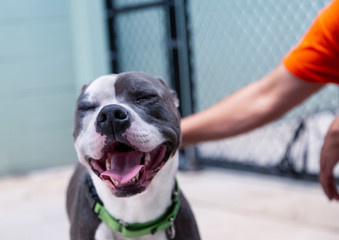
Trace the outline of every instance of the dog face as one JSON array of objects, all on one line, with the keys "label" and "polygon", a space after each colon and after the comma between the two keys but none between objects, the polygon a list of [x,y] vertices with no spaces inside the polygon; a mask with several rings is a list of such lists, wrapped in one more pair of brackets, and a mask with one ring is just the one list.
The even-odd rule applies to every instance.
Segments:
[{"label": "dog face", "polygon": [[116,75],[109,75],[98,78],[83,88],[77,102],[74,132],[75,146],[80,162],[107,184],[113,194],[118,197],[124,197],[133,195],[143,192],[156,174],[166,162],[177,150],[180,143],[180,118],[177,109],[178,102],[174,92],[169,89],[163,80],[138,72],[128,72]]}]

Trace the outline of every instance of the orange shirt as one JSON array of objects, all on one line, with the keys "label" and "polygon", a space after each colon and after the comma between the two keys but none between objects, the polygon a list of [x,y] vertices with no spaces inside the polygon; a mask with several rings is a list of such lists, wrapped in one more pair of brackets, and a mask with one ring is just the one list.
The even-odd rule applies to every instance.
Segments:
[{"label": "orange shirt", "polygon": [[293,74],[301,79],[308,81],[326,83],[331,82],[339,84],[339,0],[333,0],[328,6],[321,10],[317,17],[308,31],[294,49],[293,49],[284,57],[283,62],[286,68]]}]

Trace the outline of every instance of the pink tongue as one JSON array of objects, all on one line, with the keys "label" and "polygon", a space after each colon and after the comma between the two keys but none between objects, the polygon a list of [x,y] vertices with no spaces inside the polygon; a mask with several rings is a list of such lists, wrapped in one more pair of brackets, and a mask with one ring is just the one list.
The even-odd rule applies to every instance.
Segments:
[{"label": "pink tongue", "polygon": [[121,184],[127,183],[129,181],[134,178],[137,174],[143,167],[143,165],[140,165],[142,157],[143,157],[143,153],[135,151],[130,151],[132,152],[121,152],[113,154],[108,156],[110,158],[111,164],[111,169],[106,171],[101,174],[101,177],[111,177],[118,181]]}]

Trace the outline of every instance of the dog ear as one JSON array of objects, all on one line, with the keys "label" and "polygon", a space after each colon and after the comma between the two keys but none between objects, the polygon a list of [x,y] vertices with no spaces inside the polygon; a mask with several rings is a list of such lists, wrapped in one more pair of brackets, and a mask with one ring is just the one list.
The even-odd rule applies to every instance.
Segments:
[{"label": "dog ear", "polygon": [[[76,139],[79,133],[79,125],[77,125],[78,120],[77,120],[79,117],[79,113],[76,109],[75,112],[74,121],[73,136],[74,140]],[[76,105],[78,106],[78,105],[81,100],[83,96],[84,92],[88,86],[88,84],[86,84],[82,86],[80,94],[77,99]],[[77,107],[76,108],[77,110]]]},{"label": "dog ear", "polygon": [[178,108],[180,104],[180,102],[177,96],[177,94],[174,90],[170,90],[171,92],[173,101],[176,108]]},{"label": "dog ear", "polygon": [[83,93],[86,89],[88,86],[88,84],[84,84],[81,89],[81,93]]},{"label": "dog ear", "polygon": [[[174,90],[170,89],[170,94],[171,92],[173,102],[176,108],[178,108],[180,104],[179,100],[177,96],[177,94]],[[167,87],[168,87],[167,83],[162,78],[158,77],[157,78],[161,83]]]}]

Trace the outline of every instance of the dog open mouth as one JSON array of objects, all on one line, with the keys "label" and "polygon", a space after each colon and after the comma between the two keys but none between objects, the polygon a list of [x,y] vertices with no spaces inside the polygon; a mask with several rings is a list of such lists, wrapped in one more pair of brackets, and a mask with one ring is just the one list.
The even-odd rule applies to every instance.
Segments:
[{"label": "dog open mouth", "polygon": [[161,145],[149,152],[141,152],[125,144],[119,142],[115,142],[108,147],[101,159],[89,159],[89,162],[94,172],[110,187],[112,192],[123,191],[125,192],[132,191],[139,189],[143,189],[148,186],[148,184],[165,163],[164,159],[165,159],[167,147],[165,145]]}]

